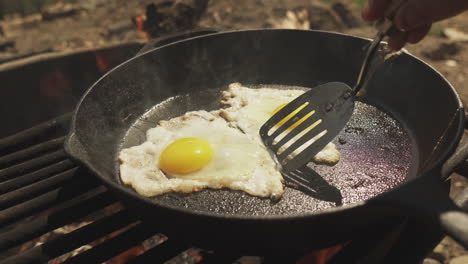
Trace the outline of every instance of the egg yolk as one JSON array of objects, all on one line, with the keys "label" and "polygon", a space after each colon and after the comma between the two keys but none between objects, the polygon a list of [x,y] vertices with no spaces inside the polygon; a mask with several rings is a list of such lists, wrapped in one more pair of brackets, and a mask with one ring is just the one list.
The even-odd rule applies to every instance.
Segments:
[{"label": "egg yolk", "polygon": [[[305,107],[309,104],[307,103],[305,103],[299,107],[292,112],[287,116],[280,121],[279,121],[275,127],[277,127],[277,128],[281,126],[294,116]],[[305,121],[305,120],[311,116],[315,113],[315,110],[310,112],[297,121],[289,127],[288,126],[287,130],[291,130],[295,128]],[[281,105],[274,110],[273,109],[272,115],[276,114],[279,111],[288,104],[285,104],[287,103]]]},{"label": "egg yolk", "polygon": [[173,142],[165,148],[161,154],[159,162],[159,167],[165,172],[171,174],[186,174],[202,169],[213,158],[214,152],[213,148],[207,141],[196,138],[183,138]]}]

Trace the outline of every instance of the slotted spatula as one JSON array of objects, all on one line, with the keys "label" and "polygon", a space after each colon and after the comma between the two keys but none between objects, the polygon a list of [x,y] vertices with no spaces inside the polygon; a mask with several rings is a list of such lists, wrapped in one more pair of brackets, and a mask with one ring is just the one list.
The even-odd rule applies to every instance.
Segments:
[{"label": "slotted spatula", "polygon": [[352,88],[341,82],[332,82],[314,87],[286,105],[272,116],[259,130],[260,135],[265,146],[275,154],[277,161],[281,164],[283,172],[291,172],[306,164],[330,142],[334,139],[345,126],[353,113],[355,102],[355,97],[367,72],[369,63],[383,38],[395,29],[392,21],[396,11],[406,0],[393,0],[386,10],[384,18],[380,23],[380,29],[367,51],[356,85]]}]

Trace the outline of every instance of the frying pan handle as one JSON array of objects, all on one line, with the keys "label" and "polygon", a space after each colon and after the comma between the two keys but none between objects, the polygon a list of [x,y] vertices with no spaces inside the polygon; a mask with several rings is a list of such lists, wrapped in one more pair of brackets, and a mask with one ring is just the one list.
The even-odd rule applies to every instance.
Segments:
[{"label": "frying pan handle", "polygon": [[449,175],[454,171],[455,171],[461,175],[468,178],[468,121],[468,115],[465,118],[465,137],[461,141],[457,150],[445,164],[442,168],[442,175],[445,177]]},{"label": "frying pan handle", "polygon": [[461,175],[467,178],[468,178],[468,174],[462,172],[465,170],[467,170],[466,166],[467,164],[466,160],[468,159],[468,136],[465,136],[462,140],[459,146],[455,152],[444,164],[442,168],[442,175],[445,179],[447,177],[452,173],[456,171],[456,172],[460,172]]},{"label": "frying pan handle", "polygon": [[175,34],[170,34],[157,38],[151,40],[135,55],[139,55],[144,53],[150,50],[166,45],[174,42],[179,41],[190,38],[204,35],[216,33],[221,31],[220,29],[206,28],[200,28],[195,30],[173,33]]},{"label": "frying pan handle", "polygon": [[[466,187],[454,199],[455,204],[459,207],[452,210],[447,211],[440,214],[440,222],[442,227],[448,234],[459,242],[468,250],[468,212],[468,187]],[[458,148],[452,156],[447,161],[442,168],[442,175],[447,176],[453,172],[456,171],[468,179],[468,168],[467,164],[468,152],[468,136],[465,132],[465,136],[462,140]],[[468,130],[468,119],[465,119],[465,130]],[[463,213],[460,209],[464,211]]]},{"label": "frying pan handle", "polygon": [[413,218],[422,223],[430,222],[438,224],[444,232],[458,242],[468,250],[468,187],[463,190],[455,199],[454,201],[450,199],[444,186],[440,181],[440,171],[435,169],[432,171],[420,176],[412,181],[399,187],[395,192],[391,192],[368,202],[371,203],[402,209],[404,214]]},{"label": "frying pan handle", "polygon": [[[415,217],[421,220],[422,222],[430,220],[437,222],[444,231],[468,250],[468,187],[461,191],[452,201],[447,194],[447,191],[441,181],[456,170],[461,164],[465,163],[468,156],[468,137],[465,137],[461,142],[455,152],[446,162],[441,168],[436,168],[398,188],[396,192],[390,192],[370,202],[374,202],[378,204],[382,204],[393,207],[403,208],[407,214]],[[463,109],[460,109],[461,116],[463,119]],[[468,177],[465,173],[464,177]]]}]

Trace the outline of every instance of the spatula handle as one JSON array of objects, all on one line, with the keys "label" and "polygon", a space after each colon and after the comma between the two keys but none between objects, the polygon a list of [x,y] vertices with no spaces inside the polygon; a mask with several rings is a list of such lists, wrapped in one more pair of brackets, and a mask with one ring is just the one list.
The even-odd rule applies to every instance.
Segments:
[{"label": "spatula handle", "polygon": [[392,0],[389,5],[386,9],[384,13],[385,18],[390,19],[388,20],[393,20],[393,19],[396,14],[398,10],[406,1],[407,0]]},{"label": "spatula handle", "polygon": [[[384,13],[384,17],[377,22],[376,26],[379,31],[378,32],[371,45],[368,49],[357,80],[353,90],[357,94],[362,87],[364,79],[367,74],[370,62],[375,52],[379,46],[383,38],[391,32],[395,28],[394,26],[393,19],[399,9],[407,0],[392,0],[389,4]],[[366,92],[362,92],[357,96],[363,96]]]},{"label": "spatula handle", "polygon": [[378,22],[377,27],[379,28],[379,32],[383,35],[387,35],[392,29],[394,25],[393,20],[396,14],[399,9],[406,1],[407,0],[392,0],[389,5],[386,9],[384,13],[384,17]]}]

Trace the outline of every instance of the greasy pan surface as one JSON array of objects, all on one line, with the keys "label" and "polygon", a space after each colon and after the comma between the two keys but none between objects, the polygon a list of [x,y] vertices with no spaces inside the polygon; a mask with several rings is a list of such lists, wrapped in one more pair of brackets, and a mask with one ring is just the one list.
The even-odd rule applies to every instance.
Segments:
[{"label": "greasy pan surface", "polygon": [[[276,204],[235,191],[204,191],[187,195],[169,194],[149,199],[139,196],[129,188],[119,183],[117,155],[122,148],[142,143],[147,128],[154,126],[156,120],[171,118],[192,110],[217,109],[222,89],[232,82],[239,82],[249,85],[278,85],[302,87],[313,87],[324,82],[341,81],[353,86],[359,70],[368,40],[333,33],[291,30],[258,30],[221,33],[182,41],[150,51],[128,61],[107,74],[88,90],[78,106],[73,119],[71,133],[66,142],[66,151],[94,172],[113,190],[139,205],[154,210],[149,212],[156,216],[160,209],[168,219],[179,214],[196,217],[220,217],[226,220],[245,219],[285,219],[292,216],[317,216],[320,209],[364,201],[396,186],[430,168],[441,165],[459,141],[462,124],[452,122],[461,104],[454,90],[444,78],[424,63],[407,54],[392,58],[377,70],[369,85],[368,100],[396,118],[399,122],[373,107],[358,104],[349,125],[340,135],[347,144],[336,143],[342,155],[341,161],[335,167],[319,166],[314,168],[318,175],[308,170],[295,181],[307,186],[299,190],[288,188],[282,200]],[[337,209],[335,213],[349,211]]]},{"label": "greasy pan surface", "polygon": [[[290,215],[307,213],[340,205],[344,205],[369,199],[401,183],[409,174],[411,165],[417,165],[417,156],[412,146],[414,142],[409,138],[410,133],[404,129],[402,125],[388,115],[374,107],[358,102],[356,108],[349,123],[335,140],[336,145],[341,154],[341,160],[337,165],[333,166],[311,164],[299,172],[286,176],[287,187],[281,200],[277,202],[252,196],[240,191],[224,190],[205,190],[189,194],[170,193],[151,198],[155,203],[167,205],[205,212],[211,212],[225,214],[250,215]],[[123,140],[122,148],[133,146],[145,141],[145,131],[154,126],[160,120],[168,119],[183,114],[186,109],[193,110],[210,110],[219,108],[220,89],[197,92],[172,98],[159,104],[139,118],[126,134]],[[117,166],[115,175],[120,175]],[[270,85],[269,87],[284,88]],[[342,143],[337,142],[340,137]]]}]

